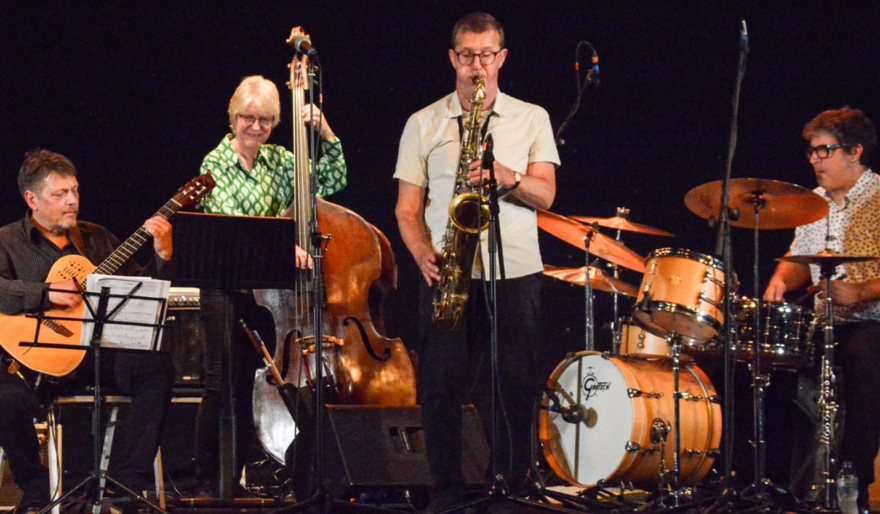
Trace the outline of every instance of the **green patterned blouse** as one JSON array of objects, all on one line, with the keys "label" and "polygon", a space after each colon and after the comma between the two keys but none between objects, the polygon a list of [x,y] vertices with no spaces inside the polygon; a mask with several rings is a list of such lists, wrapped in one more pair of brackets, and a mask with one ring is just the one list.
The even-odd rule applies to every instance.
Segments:
[{"label": "green patterned blouse", "polygon": [[[228,133],[217,147],[204,158],[201,167],[202,175],[210,170],[217,184],[210,194],[200,202],[207,213],[253,216],[279,216],[292,201],[295,191],[295,171],[294,154],[280,145],[262,144],[252,173],[247,172],[231,144],[233,135]],[[336,138],[334,142],[322,141],[322,155],[317,166],[319,196],[325,197],[344,189],[347,184],[347,169],[340,141]]]}]

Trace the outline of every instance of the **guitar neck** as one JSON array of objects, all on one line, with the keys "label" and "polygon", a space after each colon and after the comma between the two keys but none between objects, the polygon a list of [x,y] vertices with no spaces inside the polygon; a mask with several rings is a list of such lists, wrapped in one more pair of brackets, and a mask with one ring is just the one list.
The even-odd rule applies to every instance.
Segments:
[{"label": "guitar neck", "polygon": [[[151,236],[143,227],[141,227],[115,250],[98,266],[94,272],[96,274],[113,275],[139,250],[148,242]],[[164,205],[154,216],[160,216],[166,219],[170,219],[182,206],[177,200],[176,196]]]}]

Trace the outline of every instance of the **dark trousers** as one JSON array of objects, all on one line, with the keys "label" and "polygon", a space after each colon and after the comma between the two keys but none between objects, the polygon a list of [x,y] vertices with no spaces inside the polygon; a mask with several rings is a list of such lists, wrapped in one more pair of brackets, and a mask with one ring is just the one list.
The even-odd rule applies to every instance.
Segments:
[{"label": "dark trousers", "polygon": [[[257,329],[271,352],[274,347],[274,331],[268,311],[259,307],[250,293],[202,289],[200,317],[205,341],[205,353],[203,363],[203,380],[204,392],[197,416],[196,429],[196,474],[204,487],[215,487],[220,454],[220,430],[222,417],[227,428],[235,432],[230,435],[235,450],[231,456],[233,484],[237,482],[243,460],[253,455],[253,460],[263,459],[255,432],[251,405],[255,370],[261,366],[261,357],[251,345],[238,321],[243,318],[252,329]],[[232,404],[222,394],[227,372],[232,379],[230,385],[233,392]],[[230,426],[233,413],[235,417],[235,426]],[[268,327],[265,316],[269,316]]]},{"label": "dark trousers", "polygon": [[835,354],[835,363],[842,371],[844,388],[842,402],[845,407],[845,417],[839,462],[851,461],[859,480],[860,490],[860,498],[867,498],[867,488],[874,480],[874,460],[880,448],[880,321],[868,321],[859,323],[835,325],[835,339],[838,343]]},{"label": "dark trousers", "polygon": [[[418,379],[418,397],[422,410],[428,460],[437,492],[462,484],[462,424],[461,405],[472,402],[477,406],[491,445],[491,406],[489,321],[483,287],[479,280],[473,280],[465,312],[457,326],[452,330],[432,321],[434,289],[423,283],[420,292],[420,324],[423,340]],[[498,368],[503,409],[498,408],[497,472],[505,475],[512,486],[524,477],[531,464],[533,406],[539,385],[535,370],[542,277],[536,274],[498,282]]]},{"label": "dark trousers", "polygon": [[[159,444],[160,435],[170,401],[175,378],[173,366],[169,355],[161,353],[140,353],[105,350],[102,354],[101,385],[117,393],[131,396],[131,403],[126,422],[127,428],[123,442],[123,450],[114,455],[114,460],[119,459],[116,479],[136,490],[143,490],[152,484],[153,464]],[[0,444],[7,454],[9,465],[17,484],[31,501],[48,501],[48,472],[40,464],[38,439],[33,424],[41,401],[40,395],[18,376],[7,374],[5,368],[0,375]],[[74,373],[62,379],[59,385],[50,387],[51,394],[61,394],[93,383],[94,362],[90,354]],[[70,441],[67,443],[91,445],[91,441]]]}]

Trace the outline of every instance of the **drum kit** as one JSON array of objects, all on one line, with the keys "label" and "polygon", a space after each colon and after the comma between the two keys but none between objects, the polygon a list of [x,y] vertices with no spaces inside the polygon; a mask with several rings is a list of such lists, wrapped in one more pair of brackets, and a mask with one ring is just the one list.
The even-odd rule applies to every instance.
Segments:
[{"label": "drum kit", "polygon": [[[756,484],[767,485],[763,472],[763,388],[769,384],[768,370],[798,370],[810,359],[816,325],[811,312],[795,304],[763,301],[758,286],[758,231],[792,228],[817,221],[829,215],[827,200],[802,186],[770,180],[734,179],[730,181],[729,198],[731,226],[754,229],[754,296],[732,300],[735,326],[725,331],[725,282],[729,280],[732,299],[738,286],[735,277],[726,277],[721,260],[685,249],[661,248],[642,258],[619,241],[622,231],[669,237],[673,234],[628,220],[629,210],[620,208],[613,218],[565,217],[544,211],[538,213],[538,228],[585,251],[585,266],[578,268],[545,267],[545,275],[585,287],[586,350],[568,355],[549,377],[538,417],[539,435],[548,464],[559,477],[577,487],[602,490],[609,485],[659,492],[658,505],[671,497],[676,507],[708,473],[722,445],[722,410],[718,395],[709,378],[684,352],[722,356],[727,332],[732,359],[750,365],[754,384]],[[592,337],[592,289],[614,295],[614,350],[610,353],[595,352]],[[701,185],[686,194],[685,205],[704,220],[717,218],[721,203],[721,181]],[[819,265],[825,268],[871,258],[837,255],[785,257],[784,261]],[[833,363],[833,321],[826,305],[824,358]],[[618,295],[636,299],[629,320],[618,323]],[[639,288],[619,279],[619,266],[643,273]],[[823,391],[823,405],[832,420],[836,407],[832,391]],[[609,262],[611,274],[589,264],[590,254]],[[617,230],[616,239],[601,233],[599,227]],[[830,478],[830,466],[826,465],[825,478]]]}]

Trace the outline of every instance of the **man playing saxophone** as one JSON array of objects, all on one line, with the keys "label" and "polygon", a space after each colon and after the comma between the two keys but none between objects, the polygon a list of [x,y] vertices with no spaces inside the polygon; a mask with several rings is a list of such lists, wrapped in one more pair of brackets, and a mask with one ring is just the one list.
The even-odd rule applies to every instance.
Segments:
[{"label": "man playing saxophone", "polygon": [[[491,390],[489,383],[489,327],[482,280],[488,280],[488,233],[483,230],[462,317],[453,325],[434,322],[434,285],[441,277],[441,253],[449,221],[449,210],[467,132],[478,130],[482,140],[490,133],[494,140],[494,171],[502,196],[499,218],[506,278],[498,284],[499,371],[504,408],[511,438],[506,437],[505,418],[500,416],[497,471],[505,475],[514,491],[523,486],[530,461],[530,429],[533,400],[540,380],[532,370],[538,341],[537,329],[543,268],[538,245],[536,209],[549,209],[555,196],[555,168],[560,164],[547,111],[499,92],[498,74],[507,57],[502,26],[486,13],[473,13],[458,21],[453,30],[449,58],[456,74],[455,91],[411,116],[403,132],[395,174],[399,187],[396,214],[402,238],[415,259],[425,280],[420,290],[419,306],[422,343],[417,393],[422,407],[429,464],[435,484],[433,508],[453,504],[463,491],[461,405],[473,401],[487,420]],[[481,77],[485,89],[480,127],[467,127],[477,82],[474,75]],[[477,158],[466,167],[469,182],[480,183],[482,159]]]}]

